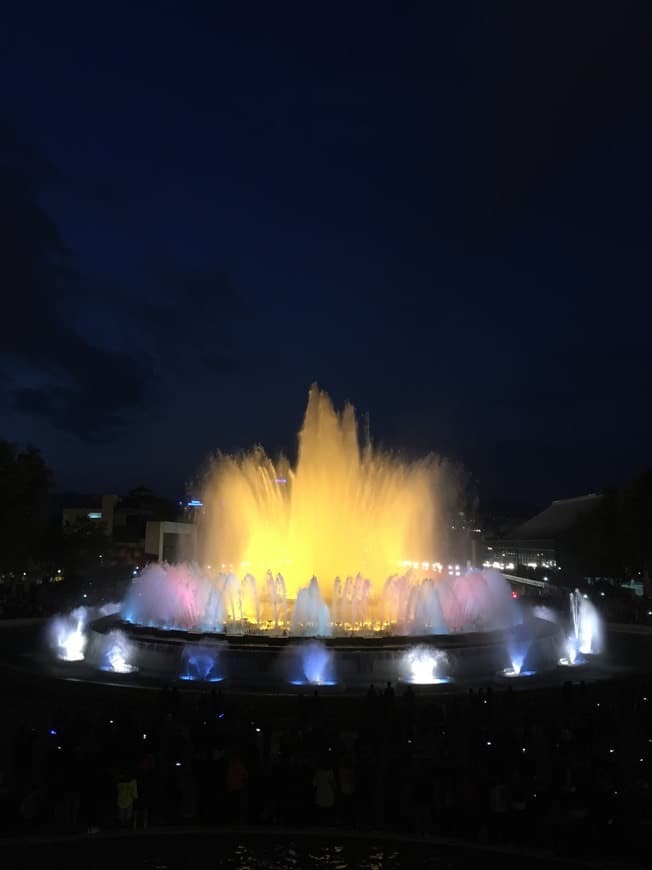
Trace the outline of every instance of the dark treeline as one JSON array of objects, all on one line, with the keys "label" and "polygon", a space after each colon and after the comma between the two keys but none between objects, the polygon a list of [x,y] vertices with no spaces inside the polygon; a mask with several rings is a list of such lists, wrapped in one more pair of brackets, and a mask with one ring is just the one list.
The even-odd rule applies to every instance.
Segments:
[{"label": "dark treeline", "polygon": [[652,482],[652,470],[646,470],[626,485],[607,489],[601,502],[594,512],[582,518],[562,542],[562,561],[567,568],[583,576],[598,576],[619,578],[639,576],[648,582],[652,572]]}]

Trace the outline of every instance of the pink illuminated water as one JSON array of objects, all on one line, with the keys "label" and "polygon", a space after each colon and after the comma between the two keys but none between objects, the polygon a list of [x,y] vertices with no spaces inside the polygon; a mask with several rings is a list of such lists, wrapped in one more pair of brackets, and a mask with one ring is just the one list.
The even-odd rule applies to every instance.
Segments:
[{"label": "pink illuminated water", "polygon": [[411,572],[387,578],[380,602],[374,600],[369,582],[360,576],[334,580],[330,597],[332,605],[328,607],[319,580],[313,577],[298,593],[295,602],[288,602],[282,576],[268,573],[260,585],[250,573],[240,579],[233,573],[212,576],[193,565],[149,565],[132,583],[122,607],[123,618],[134,623],[160,628],[219,633],[267,632],[304,636],[346,635],[350,633],[416,635],[495,630],[510,627],[519,621],[519,611],[506,580],[496,570],[470,571],[460,576],[421,577]]}]

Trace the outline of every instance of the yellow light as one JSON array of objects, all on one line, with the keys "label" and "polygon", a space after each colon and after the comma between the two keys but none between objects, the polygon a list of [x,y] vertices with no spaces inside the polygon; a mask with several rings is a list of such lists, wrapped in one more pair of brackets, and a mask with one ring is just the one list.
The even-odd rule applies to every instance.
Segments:
[{"label": "yellow light", "polygon": [[[443,528],[437,495],[442,491],[447,469],[434,455],[409,463],[360,442],[354,409],[349,405],[338,415],[328,396],[313,385],[300,435],[298,457],[295,468],[283,459],[274,464],[260,447],[240,456],[217,456],[202,497],[205,508],[200,531],[204,562],[241,566],[256,577],[259,585],[264,584],[266,571],[283,573],[289,600],[316,575],[319,579],[322,593],[328,601],[335,576],[354,576],[359,572],[372,581],[372,595],[379,597],[385,580],[399,565],[428,570],[430,562],[405,562],[404,555],[414,553],[429,555],[438,552],[439,530]],[[283,487],[277,484],[278,478],[288,481]]]}]

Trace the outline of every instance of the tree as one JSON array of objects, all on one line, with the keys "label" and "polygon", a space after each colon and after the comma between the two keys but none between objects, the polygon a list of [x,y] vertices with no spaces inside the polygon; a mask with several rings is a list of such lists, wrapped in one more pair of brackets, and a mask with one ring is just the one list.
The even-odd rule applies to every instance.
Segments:
[{"label": "tree", "polygon": [[623,502],[622,519],[623,557],[627,570],[632,573],[640,571],[648,577],[652,574],[652,468],[638,475],[623,494]]},{"label": "tree", "polygon": [[641,473],[625,486],[606,490],[598,507],[578,521],[561,542],[561,563],[573,573],[584,576],[629,577],[642,575],[648,578],[652,572],[652,540],[650,533],[652,526],[652,469]]},{"label": "tree", "polygon": [[50,470],[39,451],[32,447],[21,449],[13,443],[0,440],[0,571],[25,571],[29,562],[39,558],[48,526],[49,498],[53,483],[53,478]]}]

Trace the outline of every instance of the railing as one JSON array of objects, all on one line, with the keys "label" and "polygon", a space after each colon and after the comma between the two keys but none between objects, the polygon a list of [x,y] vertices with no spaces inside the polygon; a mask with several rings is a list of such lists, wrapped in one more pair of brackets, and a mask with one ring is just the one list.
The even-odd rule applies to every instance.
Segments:
[{"label": "railing", "polygon": [[515,575],[504,574],[505,578],[511,583],[516,583],[530,586],[538,588],[551,588],[554,584],[538,580],[520,577]]}]

